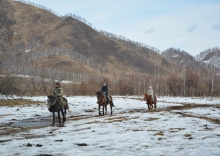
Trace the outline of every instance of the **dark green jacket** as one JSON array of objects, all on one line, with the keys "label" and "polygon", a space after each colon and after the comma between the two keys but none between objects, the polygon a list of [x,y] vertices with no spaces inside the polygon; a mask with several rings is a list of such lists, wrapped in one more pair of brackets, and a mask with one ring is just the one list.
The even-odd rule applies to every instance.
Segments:
[{"label": "dark green jacket", "polygon": [[53,95],[55,96],[62,97],[63,95],[63,89],[60,87],[56,88],[53,90]]}]

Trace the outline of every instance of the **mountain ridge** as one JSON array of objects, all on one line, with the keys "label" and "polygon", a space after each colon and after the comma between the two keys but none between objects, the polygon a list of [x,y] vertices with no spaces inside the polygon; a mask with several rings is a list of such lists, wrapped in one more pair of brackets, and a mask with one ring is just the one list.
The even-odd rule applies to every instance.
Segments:
[{"label": "mountain ridge", "polygon": [[[53,51],[55,55],[60,55],[60,62],[67,62],[61,66],[63,71],[76,72],[80,70],[75,68],[73,62],[74,61],[81,63],[91,70],[85,70],[82,68],[81,72],[92,74],[96,73],[100,76],[104,74],[109,75],[120,75],[122,72],[129,75],[140,75],[144,74],[146,75],[153,74],[155,69],[159,68],[162,74],[173,72],[169,69],[172,65],[157,53],[145,47],[136,46],[133,42],[128,42],[118,39],[108,37],[102,34],[80,21],[71,17],[59,17],[45,10],[30,5],[15,1],[9,1],[12,12],[10,11],[14,20],[16,20],[16,24],[12,26],[14,33],[14,35],[11,41],[12,45],[8,46],[8,51],[11,51],[16,54],[17,58],[15,59],[19,60],[21,56],[27,60],[33,60],[28,62],[28,65],[37,68],[44,68],[48,67],[53,68],[60,64],[58,63],[45,63],[45,58],[43,64],[42,59],[35,59],[42,53],[48,51]],[[74,55],[73,60],[68,63],[62,56],[64,51],[69,53],[69,56]],[[24,13],[29,12],[29,15]],[[76,59],[77,56],[80,59]],[[35,64],[41,64],[38,66]]]},{"label": "mountain ridge", "polygon": [[[166,75],[182,71],[183,69],[182,65],[190,67],[196,64],[196,68],[190,68],[195,71],[199,66],[194,57],[184,51],[180,52],[185,55],[180,55],[179,59],[184,56],[185,60],[179,61],[174,61],[164,54],[171,49],[168,49],[160,54],[155,47],[155,51],[148,47],[132,41],[127,40],[120,36],[117,39],[116,35],[103,31],[98,31],[92,28],[90,24],[86,24],[81,21],[76,19],[71,16],[58,16],[47,10],[17,1],[8,1],[10,17],[17,22],[12,27],[14,34],[10,45],[7,50],[13,52],[16,57],[14,61],[23,64],[22,60],[28,60],[30,61],[25,61],[27,65],[40,70],[47,68],[62,70],[65,72],[70,72],[85,73],[89,75],[106,76],[120,75],[121,73],[129,75],[151,75],[155,74],[155,71],[159,71],[161,75]],[[53,55],[57,55],[56,59],[52,59]],[[176,66],[182,70],[177,71]],[[63,55],[67,55],[67,57],[63,57]],[[24,13],[29,12],[29,15]]]}]

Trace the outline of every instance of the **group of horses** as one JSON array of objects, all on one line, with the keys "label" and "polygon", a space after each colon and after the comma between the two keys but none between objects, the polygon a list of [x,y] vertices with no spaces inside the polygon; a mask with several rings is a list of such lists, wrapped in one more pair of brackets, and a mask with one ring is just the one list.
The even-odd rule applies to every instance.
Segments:
[{"label": "group of horses", "polygon": [[[61,105],[59,100],[55,97],[49,94],[47,102],[48,106],[48,110],[53,113],[53,118],[52,125],[55,125],[55,112],[59,113],[58,114],[59,124],[61,124],[61,120],[60,113],[63,115],[62,122],[63,124],[66,120],[66,116],[67,110],[70,112],[67,99],[64,96],[63,99],[63,108]],[[106,96],[99,91],[95,94],[97,95],[98,105],[98,113],[100,117],[100,115],[106,115],[107,113],[107,105],[111,106],[110,107],[111,113],[112,116],[112,108],[114,107],[113,100],[111,95],[108,96],[108,101],[106,97]],[[153,97],[149,95],[146,93],[144,93],[144,100],[146,100],[146,104],[148,105],[148,109],[149,111],[156,110],[157,97],[155,96]],[[102,114],[101,113],[101,106],[102,108]]]}]

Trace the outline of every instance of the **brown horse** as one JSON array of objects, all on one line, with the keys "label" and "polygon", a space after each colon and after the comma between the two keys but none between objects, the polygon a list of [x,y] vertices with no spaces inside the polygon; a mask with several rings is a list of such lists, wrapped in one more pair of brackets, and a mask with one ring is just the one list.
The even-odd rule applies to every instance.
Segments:
[{"label": "brown horse", "polygon": [[63,97],[64,104],[65,104],[63,109],[61,105],[60,104],[60,103],[57,98],[51,95],[49,95],[48,98],[47,103],[48,101],[47,106],[48,104],[48,110],[53,113],[53,118],[52,125],[55,125],[55,112],[59,113],[58,114],[59,124],[61,124],[61,120],[60,113],[60,111],[63,117],[62,122],[63,124],[66,120],[66,110],[68,110],[70,112],[67,99]]},{"label": "brown horse", "polygon": [[[99,91],[96,93],[98,102],[97,102],[99,106],[98,107],[99,115],[101,115],[100,109],[102,105],[103,111],[102,110],[104,116],[105,115],[107,114],[107,105],[110,104],[111,114],[112,116],[112,107],[114,106],[112,98],[112,97],[110,94],[108,97],[109,100],[107,102],[107,99],[105,95],[104,95]],[[105,109],[105,114],[104,112]]]},{"label": "brown horse", "polygon": [[145,99],[148,106],[148,110],[150,111],[153,110],[153,107],[155,111],[157,107],[156,105],[157,101],[157,97],[155,95],[154,97],[154,101],[152,100],[152,96],[147,94],[148,93],[144,93],[144,101]]}]

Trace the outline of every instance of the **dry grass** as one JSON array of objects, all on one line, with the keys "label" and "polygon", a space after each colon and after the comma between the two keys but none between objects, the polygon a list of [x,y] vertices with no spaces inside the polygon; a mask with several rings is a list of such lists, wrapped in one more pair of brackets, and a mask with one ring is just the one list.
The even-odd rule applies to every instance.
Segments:
[{"label": "dry grass", "polygon": [[191,134],[184,134],[185,137],[191,137]]},{"label": "dry grass", "polygon": [[108,123],[118,122],[122,122],[128,120],[130,120],[130,118],[125,116],[114,116],[116,117],[107,118],[105,122]]},{"label": "dry grass", "polygon": [[5,140],[0,140],[0,143],[12,141],[14,139],[3,139]]},{"label": "dry grass", "polygon": [[156,133],[155,132],[154,136],[158,136],[156,135],[163,136],[164,134],[164,132],[162,131],[160,131]]},{"label": "dry grass", "polygon": [[143,120],[145,121],[152,121],[160,119],[161,118],[149,118],[147,119]]},{"label": "dry grass", "polygon": [[21,99],[20,100],[16,99],[17,100],[0,100],[0,106],[7,106],[11,107],[16,106],[28,105],[39,104],[43,104],[43,102],[37,101],[33,101]]}]

